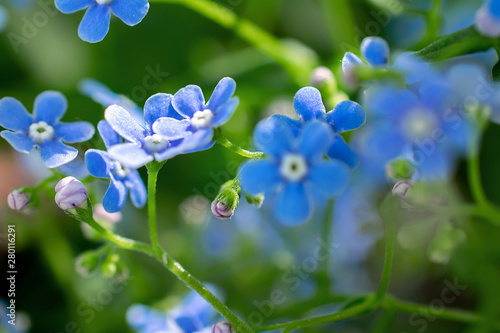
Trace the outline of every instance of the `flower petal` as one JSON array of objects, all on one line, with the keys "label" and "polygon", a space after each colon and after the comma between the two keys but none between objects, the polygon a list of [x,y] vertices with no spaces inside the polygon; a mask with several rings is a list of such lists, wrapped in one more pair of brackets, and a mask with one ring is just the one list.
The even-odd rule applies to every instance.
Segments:
[{"label": "flower petal", "polygon": [[109,213],[115,213],[120,211],[123,207],[125,203],[127,195],[127,189],[124,183],[111,178],[110,184],[106,193],[103,198],[103,208]]},{"label": "flower petal", "polygon": [[64,142],[69,143],[74,143],[83,142],[87,141],[92,138],[95,132],[93,125],[87,122],[83,121],[67,123],[59,123],[55,126],[55,130],[56,136]]},{"label": "flower petal", "polygon": [[155,121],[152,127],[153,128],[153,132],[161,135],[165,137],[169,140],[177,140],[185,137],[191,134],[187,130],[191,125],[190,120],[178,120],[173,118],[163,117]]},{"label": "flower petal", "polygon": [[168,117],[169,109],[171,107],[173,95],[169,94],[162,93],[158,93],[150,97],[146,102],[144,108],[144,118],[146,126],[149,131],[152,131],[153,123],[160,118],[164,117]]},{"label": "flower petal", "polygon": [[233,95],[236,89],[236,83],[233,78],[227,77],[223,77],[219,82],[215,88],[207,104],[207,108],[214,112],[227,102],[228,102]]},{"label": "flower petal", "polygon": [[89,149],[85,154],[85,161],[87,169],[92,176],[99,178],[106,178],[104,179],[110,178],[110,170],[111,166],[110,165],[111,161],[109,156],[107,152],[101,151],[102,150]]},{"label": "flower petal", "polygon": [[236,97],[231,99],[226,103],[219,107],[215,112],[215,116],[212,122],[212,126],[215,127],[219,127],[226,123],[231,117],[236,109],[239,103],[239,99],[240,98]]},{"label": "flower petal", "polygon": [[241,182],[241,186],[244,191],[251,195],[255,195],[261,193],[268,193],[274,191],[279,186],[282,181],[279,171],[279,163],[265,159],[263,160],[252,160],[244,163],[239,171],[239,175]]},{"label": "flower petal", "polygon": [[134,118],[130,114],[130,113],[123,108],[117,105],[112,105],[106,109],[104,117],[110,126],[121,136],[125,139],[129,141],[137,143],[142,144],[142,141],[146,135],[146,130],[136,122]]},{"label": "flower petal", "polygon": [[134,169],[138,169],[143,166],[152,161],[154,157],[148,153],[138,145],[134,143],[124,143],[122,144],[114,145],[108,151],[111,157],[115,160],[130,168]]},{"label": "flower petal", "polygon": [[146,203],[147,199],[147,192],[143,181],[140,175],[137,171],[132,171],[127,177],[124,182],[128,189],[129,189],[130,195],[131,200],[135,207],[140,208],[144,207]]},{"label": "flower petal", "polygon": [[294,138],[290,124],[281,117],[272,116],[263,120],[257,124],[253,134],[254,141],[257,149],[264,152],[269,155],[279,157],[288,152],[292,149],[292,145]]},{"label": "flower petal", "polygon": [[185,138],[182,143],[182,147],[185,152],[189,152],[198,151],[198,149],[206,149],[207,146],[210,145],[213,137],[213,128],[202,128],[194,132],[192,135]]},{"label": "flower petal", "polygon": [[108,149],[112,146],[117,144],[122,143],[123,140],[121,138],[111,127],[107,121],[103,120],[101,120],[98,124],[98,130],[101,137],[107,149]]},{"label": "flower petal", "polygon": [[45,91],[37,96],[34,103],[34,121],[37,122],[43,121],[52,126],[54,126],[64,114],[67,108],[67,101],[64,95],[59,92],[55,91]]},{"label": "flower petal", "polygon": [[89,7],[86,12],[79,26],[78,33],[79,37],[83,40],[90,43],[94,43],[99,42],[103,40],[107,34],[109,30],[110,18],[110,9],[108,5],[100,5],[96,4]]},{"label": "flower petal", "polygon": [[327,113],[326,118],[327,122],[331,125],[336,133],[357,129],[365,123],[366,119],[366,115],[364,109],[358,104],[354,102],[350,101],[343,101],[338,103],[333,110]]},{"label": "flower petal", "polygon": [[20,131],[28,134],[30,125],[33,123],[32,117],[25,108],[18,100],[11,97],[5,97],[0,100],[0,126],[15,131]]},{"label": "flower petal", "polygon": [[332,130],[327,124],[318,121],[314,121],[307,124],[303,129],[301,134],[299,138],[298,147],[298,152],[309,160],[315,160],[313,159],[323,158],[323,156],[331,145],[333,141],[333,137],[334,135]]},{"label": "flower petal", "polygon": [[378,37],[368,37],[362,40],[361,47],[361,51],[364,57],[369,64],[373,66],[382,66],[387,65],[389,58],[389,52],[390,52],[388,43],[382,38]]},{"label": "flower petal", "polygon": [[335,161],[327,161],[320,163],[311,165],[307,178],[314,186],[323,192],[326,196],[337,196],[343,193],[346,189],[349,182],[350,175],[350,171],[347,165],[342,162],[333,160]]},{"label": "flower petal", "polygon": [[22,133],[5,130],[5,131],[0,132],[0,136],[7,140],[12,147],[19,152],[24,153],[29,153],[33,149],[35,145],[31,138]]},{"label": "flower petal", "polygon": [[304,87],[297,92],[294,98],[294,107],[300,119],[305,122],[315,119],[324,117],[326,110],[321,97],[319,90],[313,87]]},{"label": "flower petal", "polygon": [[287,116],[280,114],[275,114],[270,117],[272,118],[276,118],[287,123],[290,127],[292,132],[295,137],[298,137],[303,126],[303,123],[298,119],[291,118]]},{"label": "flower petal", "polygon": [[63,13],[68,14],[81,10],[91,5],[95,1],[91,0],[55,0],[55,5],[57,9]]},{"label": "flower petal", "polygon": [[172,103],[174,108],[177,112],[185,117],[191,118],[195,112],[204,110],[204,97],[202,91],[200,87],[195,85],[189,85],[184,88],[180,89],[174,96]]},{"label": "flower petal", "polygon": [[75,159],[78,154],[78,150],[72,147],[66,145],[59,140],[54,140],[52,141],[48,141],[41,144],[38,147],[41,157],[46,167],[50,168],[54,168],[59,167]]},{"label": "flower petal", "polygon": [[282,191],[280,191],[276,200],[275,209],[276,217],[284,224],[292,226],[300,224],[306,221],[311,217],[312,211],[311,203],[305,190],[304,184],[297,182],[291,182],[286,184]]},{"label": "flower petal", "polygon": [[110,5],[112,13],[116,16],[120,18],[124,23],[130,26],[134,26],[142,21],[148,12],[150,6],[149,5],[148,0],[113,0]]},{"label": "flower petal", "polygon": [[359,160],[357,156],[344,139],[340,134],[336,134],[338,135],[334,135],[334,140],[328,150],[327,155],[330,159],[337,159],[342,161],[348,165],[349,167],[354,168],[358,164]]}]

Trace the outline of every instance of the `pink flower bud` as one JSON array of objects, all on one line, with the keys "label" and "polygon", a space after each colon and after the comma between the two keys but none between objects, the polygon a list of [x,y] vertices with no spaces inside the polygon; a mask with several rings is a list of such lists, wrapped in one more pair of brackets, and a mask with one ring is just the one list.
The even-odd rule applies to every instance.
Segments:
[{"label": "pink flower bud", "polygon": [[13,210],[20,211],[28,207],[29,205],[30,199],[30,195],[27,193],[19,189],[14,189],[14,190],[10,192],[7,199],[8,203],[8,206]]},{"label": "pink flower bud", "polygon": [[397,196],[401,198],[407,197],[406,196],[406,195],[411,186],[415,184],[415,181],[411,180],[407,180],[405,181],[401,181],[395,184],[395,185],[392,190],[393,195]]},{"label": "pink flower bud", "polygon": [[235,209],[234,207],[229,207],[225,204],[221,202],[219,202],[213,201],[211,205],[211,210],[214,216],[219,219],[227,219],[233,216]]},{"label": "pink flower bud", "polygon": [[321,87],[325,85],[325,84],[335,86],[336,84],[335,78],[334,75],[330,69],[326,67],[322,66],[314,69],[311,75],[310,82],[312,86],[317,87]]},{"label": "pink flower bud", "polygon": [[66,177],[58,182],[55,188],[56,194],[55,199],[56,203],[61,209],[66,211],[77,208],[86,208],[88,195],[87,189],[83,183],[73,177]]},{"label": "pink flower bud", "polygon": [[222,321],[213,325],[211,333],[234,333],[236,332],[230,323],[223,321]]}]

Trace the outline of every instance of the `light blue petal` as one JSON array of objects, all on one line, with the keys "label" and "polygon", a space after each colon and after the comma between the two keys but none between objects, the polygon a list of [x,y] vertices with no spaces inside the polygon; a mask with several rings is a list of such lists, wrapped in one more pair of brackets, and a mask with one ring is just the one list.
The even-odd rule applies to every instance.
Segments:
[{"label": "light blue petal", "polygon": [[383,66],[388,64],[389,56],[390,49],[388,43],[383,39],[379,37],[367,37],[362,41],[361,46],[361,51],[364,57],[369,64],[373,66]]},{"label": "light blue petal", "polygon": [[324,195],[331,196],[337,196],[343,193],[346,189],[349,182],[350,175],[350,171],[348,167],[345,163],[338,161],[327,161],[311,165],[307,178],[316,188],[323,192]]},{"label": "light blue petal", "polygon": [[419,180],[426,181],[440,181],[447,180],[452,176],[456,163],[456,156],[448,150],[443,150],[438,147],[431,152],[425,151],[419,148],[416,148],[413,153],[413,162],[417,167],[419,174]]},{"label": "light blue petal", "polygon": [[63,116],[67,109],[67,101],[64,95],[59,92],[55,91],[45,91],[37,96],[34,103],[34,121],[37,122],[43,121],[52,126],[54,126],[59,120]]},{"label": "light blue petal", "polygon": [[124,179],[125,184],[129,190],[131,200],[134,206],[138,208],[142,208],[146,204],[147,198],[147,191],[145,187],[144,183],[140,175],[137,171],[133,171]]},{"label": "light blue petal", "polygon": [[105,120],[101,120],[98,124],[98,130],[101,137],[107,149],[108,149],[112,146],[124,142],[121,138],[111,127]]},{"label": "light blue petal", "polygon": [[130,113],[123,108],[117,105],[112,105],[106,109],[105,114],[105,118],[108,123],[112,128],[115,131],[126,140],[137,143],[142,144],[142,140],[146,137],[146,130],[136,122],[136,121],[130,114]]},{"label": "light blue petal", "polygon": [[191,125],[190,120],[179,120],[172,118],[163,117],[156,120],[153,125],[153,132],[161,135],[165,137],[169,140],[177,140],[185,137],[191,135],[187,130]]},{"label": "light blue petal", "polygon": [[364,124],[366,120],[366,114],[363,108],[358,104],[354,102],[350,101],[343,101],[338,103],[332,111],[328,112],[326,118],[327,122],[331,125],[336,133],[353,130],[358,128]]},{"label": "light blue petal", "polygon": [[223,125],[230,119],[237,107],[239,103],[239,99],[240,98],[236,97],[230,100],[226,103],[221,106],[215,111],[215,115],[211,125],[214,127],[219,127]]},{"label": "light blue petal", "polygon": [[35,145],[31,138],[22,133],[5,130],[5,131],[0,132],[0,136],[7,140],[12,147],[19,152],[24,153],[29,153],[33,149]]},{"label": "light blue petal", "polygon": [[269,155],[279,157],[286,153],[291,151],[294,138],[292,130],[288,122],[279,117],[272,117],[265,119],[258,123],[254,131],[253,137],[257,149],[264,152]]},{"label": "light blue petal", "polygon": [[110,178],[110,174],[111,164],[110,158],[107,152],[101,151],[102,150],[89,149],[85,154],[85,161],[87,169],[92,176],[99,178],[106,178],[104,179]]},{"label": "light blue petal", "polygon": [[148,12],[150,6],[147,0],[113,0],[110,5],[112,13],[116,16],[120,18],[124,23],[130,26],[134,26],[142,21]]},{"label": "light blue petal", "polygon": [[313,87],[304,87],[297,92],[294,98],[294,107],[300,119],[305,122],[315,119],[322,118],[324,117],[326,110],[321,97],[319,90]]},{"label": "light blue petal", "polygon": [[72,147],[65,145],[61,141],[57,140],[49,141],[40,144],[38,147],[42,160],[46,167],[51,168],[56,168],[61,166],[75,159],[78,154],[78,150]]},{"label": "light blue petal", "polygon": [[123,207],[125,203],[127,195],[127,189],[124,183],[120,181],[115,180],[111,178],[110,184],[106,193],[103,198],[103,207],[108,213],[112,213],[119,212]]},{"label": "light blue petal", "polygon": [[303,126],[303,123],[298,119],[291,118],[287,116],[279,114],[275,114],[270,117],[271,118],[275,118],[280,120],[278,121],[284,121],[290,127],[292,132],[294,136],[298,137]]},{"label": "light blue petal", "polygon": [[182,147],[185,152],[191,152],[195,150],[198,151],[198,149],[205,149],[211,143],[213,136],[213,128],[201,128],[192,134],[192,135],[185,138],[182,143]]},{"label": "light blue petal", "polygon": [[356,55],[351,52],[346,52],[342,60],[342,68],[344,75],[348,76],[350,69],[351,69],[356,66],[363,65],[365,65],[364,64],[360,58]]},{"label": "light blue petal", "polygon": [[152,128],[154,122],[160,118],[168,116],[169,110],[171,106],[173,97],[171,94],[159,93],[150,97],[146,102],[144,108],[144,118],[146,126],[149,131],[153,131]]},{"label": "light blue petal", "polygon": [[273,191],[281,184],[282,180],[279,171],[279,163],[265,159],[263,160],[252,160],[244,163],[239,171],[239,175],[241,182],[241,188],[247,193],[251,195],[256,195],[260,193],[269,193]]},{"label": "light blue petal", "polygon": [[87,122],[83,121],[67,123],[59,123],[54,127],[56,137],[67,143],[73,143],[84,142],[90,140],[93,136],[95,132],[93,125]]},{"label": "light blue petal", "polygon": [[109,5],[100,5],[96,4],[89,7],[86,12],[79,26],[78,33],[79,37],[83,40],[90,43],[94,43],[99,42],[103,40],[107,34],[109,30],[110,18],[110,9]]},{"label": "light blue petal", "polygon": [[334,135],[334,140],[327,153],[327,156],[331,159],[337,159],[346,163],[349,167],[353,168],[359,163],[359,159],[340,134]]},{"label": "light blue petal", "polygon": [[195,85],[189,85],[184,88],[180,89],[174,96],[172,103],[173,107],[177,112],[185,117],[191,118],[195,112],[199,111],[203,111],[205,108],[204,103],[204,97],[201,88]]},{"label": "light blue petal", "polygon": [[134,169],[138,169],[143,166],[152,161],[153,161],[154,157],[148,153],[138,145],[133,143],[124,143],[122,144],[114,145],[108,151],[111,157],[115,160],[130,168]]},{"label": "light blue petal", "polygon": [[312,205],[308,197],[303,183],[297,182],[291,182],[286,184],[284,188],[279,193],[276,200],[275,209],[275,214],[279,221],[286,225],[295,226],[307,221],[312,216]]},{"label": "light blue petal", "polygon": [[83,9],[96,2],[93,0],[55,0],[55,5],[57,9],[66,14],[74,13],[75,12]]},{"label": "light blue petal", "polygon": [[333,138],[334,134],[331,128],[325,123],[317,121],[314,121],[307,124],[303,129],[298,142],[298,152],[302,155],[308,160],[322,159],[333,142]]},{"label": "light blue petal", "polygon": [[232,78],[228,77],[223,77],[225,78],[221,79],[215,88],[207,104],[207,108],[214,112],[221,107],[221,106],[229,101],[233,95],[236,89],[236,82]]},{"label": "light blue petal", "polygon": [[33,119],[31,115],[19,101],[11,97],[5,97],[0,100],[0,126],[15,131],[20,131],[24,133],[28,134],[30,125],[33,123]]}]

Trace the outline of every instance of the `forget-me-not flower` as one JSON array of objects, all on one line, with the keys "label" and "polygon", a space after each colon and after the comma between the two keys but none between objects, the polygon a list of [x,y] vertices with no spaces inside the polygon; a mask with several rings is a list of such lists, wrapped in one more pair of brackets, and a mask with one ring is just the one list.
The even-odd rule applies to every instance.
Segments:
[{"label": "forget-me-not flower", "polygon": [[149,9],[149,5],[148,0],[55,0],[56,7],[62,12],[66,14],[73,13],[83,9],[88,8],[80,24],[78,31],[79,37],[83,40],[92,43],[99,42],[103,40],[109,31],[110,17],[112,13],[123,21],[126,25],[133,26],[141,22],[146,15]]},{"label": "forget-me-not flower", "polygon": [[27,154],[35,148],[37,148],[46,167],[51,168],[59,167],[75,159],[78,154],[78,150],[63,143],[75,143],[87,141],[94,135],[94,128],[90,123],[81,121],[69,123],[60,122],[60,118],[65,114],[67,107],[67,100],[61,93],[54,91],[46,91],[37,96],[35,100],[33,116],[31,115],[19,101],[10,97],[6,97],[0,100],[0,125],[8,129],[1,132],[0,136],[7,140],[17,151]]},{"label": "forget-me-not flower", "polygon": [[270,117],[257,125],[254,134],[254,140],[257,148],[266,154],[268,158],[246,162],[240,169],[241,188],[248,194],[255,195],[262,193],[268,194],[278,191],[275,207],[275,213],[278,220],[287,225],[296,225],[304,222],[311,217],[313,204],[312,199],[314,192],[318,192],[328,197],[339,195],[347,186],[349,179],[349,167],[342,162],[335,160],[326,160],[324,156],[330,148],[333,142],[333,133],[327,124],[317,121],[310,121],[302,129],[298,137],[294,135],[291,127],[283,118]]},{"label": "forget-me-not flower", "polygon": [[[120,211],[125,203],[128,192],[130,192],[130,198],[135,207],[141,208],[145,205],[147,198],[147,193],[143,182],[137,170],[125,167],[120,162],[116,161],[105,151],[91,149],[86,152],[85,157],[87,167],[91,175],[98,178],[110,179],[110,185],[103,199],[103,207],[107,212],[112,213]],[[98,123],[98,130],[102,138],[107,149],[109,149],[114,145],[122,143],[122,139],[113,130],[105,120]]]}]

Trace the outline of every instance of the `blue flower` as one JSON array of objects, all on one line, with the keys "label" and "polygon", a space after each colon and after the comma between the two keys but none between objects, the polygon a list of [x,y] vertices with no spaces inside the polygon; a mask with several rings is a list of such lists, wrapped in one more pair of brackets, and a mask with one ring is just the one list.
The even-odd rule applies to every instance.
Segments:
[{"label": "blue flower", "polygon": [[[353,168],[358,163],[358,159],[355,153],[353,152],[340,133],[356,129],[363,125],[366,119],[365,110],[358,104],[351,101],[343,101],[337,104],[332,111],[326,113],[326,109],[323,103],[320,92],[316,88],[310,87],[306,87],[299,90],[294,97],[294,106],[298,116],[304,124],[312,120],[317,120],[328,123],[335,133],[332,143],[327,152],[328,157],[341,160]],[[297,128],[302,126],[299,121],[293,121],[296,123],[291,125]]]},{"label": "blue flower", "polygon": [[105,118],[111,127],[115,131],[128,142],[114,145],[108,149],[109,155],[115,160],[129,168],[137,169],[154,160],[161,162],[180,154],[197,150],[201,144],[204,148],[210,144],[212,137],[207,137],[203,131],[194,133],[187,130],[191,125],[190,121],[185,119],[179,120],[180,116],[173,108],[171,103],[173,95],[160,93],[150,97],[145,103],[144,112],[145,128],[132,117],[128,111],[117,105],[112,105],[105,110]]},{"label": "blue flower", "polygon": [[[146,188],[137,170],[124,167],[120,162],[116,161],[105,151],[91,149],[86,152],[85,157],[87,168],[92,176],[99,178],[110,179],[110,185],[103,199],[103,206],[106,211],[110,213],[114,213],[120,211],[125,203],[126,198],[129,191],[132,202],[136,207],[140,208],[145,205],[147,198]],[[98,123],[98,129],[107,149],[109,149],[114,145],[122,143],[122,139],[113,130],[105,120]]]},{"label": "blue flower", "polygon": [[479,10],[476,15],[476,27],[479,32],[484,35],[492,38],[496,38],[500,36],[500,1],[496,0],[486,0],[483,5]]},{"label": "blue flower", "polygon": [[149,4],[147,0],[55,0],[56,7],[62,12],[67,14],[76,12],[83,9],[88,8],[80,24],[78,32],[80,38],[85,41],[92,43],[99,42],[103,40],[109,31],[110,15],[112,13],[123,21],[126,25],[133,26],[141,22],[146,15],[149,9]]},{"label": "blue flower", "polygon": [[82,80],[81,80],[78,87],[80,92],[84,95],[90,98],[101,105],[106,108],[114,104],[121,106],[125,109],[135,118],[138,123],[142,123],[144,122],[142,109],[136,105],[133,101],[124,95],[117,94],[112,91],[102,83],[94,79],[87,78]]},{"label": "blue flower", "polygon": [[18,100],[10,97],[6,97],[0,100],[0,125],[9,130],[2,131],[0,135],[10,143],[14,149],[22,153],[28,153],[37,148],[46,167],[51,168],[59,167],[75,159],[78,154],[78,150],[63,143],[75,143],[87,141],[94,135],[94,128],[90,123],[81,121],[70,123],[64,123],[59,121],[66,111],[67,107],[67,100],[61,93],[53,91],[46,91],[37,96],[34,105],[34,115],[30,114]]},{"label": "blue flower", "polygon": [[254,134],[254,140],[258,149],[266,152],[267,158],[259,160],[253,160],[246,163],[240,169],[241,186],[244,191],[251,195],[256,195],[260,193],[268,194],[278,191],[275,207],[275,213],[279,221],[287,225],[297,225],[311,218],[313,202],[312,197],[316,191],[328,197],[339,195],[346,188],[349,178],[349,168],[342,162],[334,160],[325,160],[324,156],[328,151],[333,142],[333,133],[327,124],[316,121],[312,121],[305,125],[297,138],[288,122],[281,117],[270,117],[257,125]]}]

